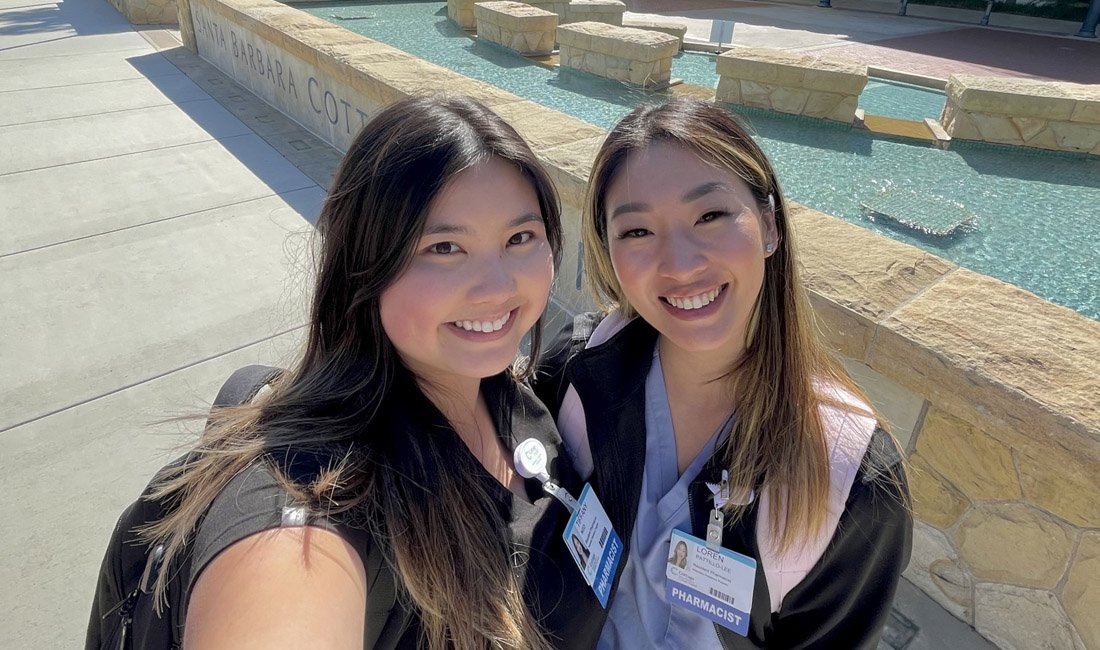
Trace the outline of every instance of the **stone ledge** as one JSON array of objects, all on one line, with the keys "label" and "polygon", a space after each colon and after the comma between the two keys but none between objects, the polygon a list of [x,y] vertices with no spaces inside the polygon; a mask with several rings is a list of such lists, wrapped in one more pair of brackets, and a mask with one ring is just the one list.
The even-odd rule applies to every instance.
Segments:
[{"label": "stone ledge", "polygon": [[660,33],[622,27],[597,22],[587,21],[558,26],[557,38],[559,45],[576,47],[588,51],[594,51],[643,62],[650,62],[665,58],[670,58],[678,51],[679,45],[675,37]]},{"label": "stone ledge", "polygon": [[496,0],[488,2],[479,2],[474,5],[474,12],[479,24],[483,20],[487,21],[514,31],[554,30],[559,22],[556,14],[524,3],[507,0]]},{"label": "stone ledge", "polygon": [[677,38],[682,49],[685,36],[686,36],[687,26],[678,22],[652,19],[637,19],[627,20],[623,19],[622,26],[630,28],[654,31],[670,35]]},{"label": "stone ledge", "polygon": [[717,56],[717,74],[756,82],[830,92],[859,95],[867,83],[867,65],[846,61],[829,59],[765,48],[734,48]]},{"label": "stone ledge", "polygon": [[1100,86],[1022,79],[987,77],[961,74],[951,76],[946,87],[946,104],[941,121],[947,133],[956,138],[1062,151],[1071,151],[1100,155]]},{"label": "stone ledge", "polygon": [[[966,74],[955,74],[950,76],[944,92],[953,99],[958,107],[965,110],[1018,117],[1032,117],[1053,120],[1070,120],[1079,102],[1093,111],[1100,110],[1100,86],[1015,78],[988,77]],[[1088,109],[1078,116],[1078,121],[1084,121]],[[1095,121],[1100,124],[1100,114]]]},{"label": "stone ledge", "polygon": [[824,59],[778,50],[763,48],[732,48],[717,57],[717,69],[720,77],[715,96],[717,101],[851,124],[855,118],[859,95],[867,83],[867,67],[861,64]]},{"label": "stone ledge", "polygon": [[476,18],[474,14],[474,10],[475,0],[447,0],[447,12],[448,18],[465,30],[474,30],[476,27]]},{"label": "stone ledge", "polygon": [[167,25],[173,25],[178,24],[178,9],[176,0],[109,0],[110,4],[126,17],[131,24],[140,25],[160,24]]},{"label": "stone ledge", "polygon": [[523,3],[506,0],[499,0],[491,2],[478,2],[474,8],[478,37],[498,44],[526,56],[537,56],[549,54],[553,50],[555,30],[558,24],[558,15]]},{"label": "stone ledge", "polygon": [[927,396],[932,402],[1013,447],[1021,445],[1021,437],[1031,438],[1037,445],[1055,445],[1082,455],[1079,462],[1100,461],[1100,415],[1095,397],[1100,393],[1100,323],[1048,302],[1024,290],[966,269],[955,269],[881,322],[868,356],[869,366]]},{"label": "stone ledge", "polygon": [[618,0],[572,0],[566,8],[567,14],[565,22],[570,23],[593,21],[612,25],[621,26],[623,22],[623,15],[626,10],[626,5]]}]

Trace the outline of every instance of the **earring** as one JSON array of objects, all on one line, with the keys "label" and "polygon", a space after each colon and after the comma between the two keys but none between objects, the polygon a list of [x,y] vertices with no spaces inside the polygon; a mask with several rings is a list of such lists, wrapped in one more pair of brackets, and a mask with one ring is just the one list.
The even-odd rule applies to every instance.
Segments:
[{"label": "earring", "polygon": [[768,243],[765,248],[766,254],[772,254],[774,249],[774,245],[772,243]]}]

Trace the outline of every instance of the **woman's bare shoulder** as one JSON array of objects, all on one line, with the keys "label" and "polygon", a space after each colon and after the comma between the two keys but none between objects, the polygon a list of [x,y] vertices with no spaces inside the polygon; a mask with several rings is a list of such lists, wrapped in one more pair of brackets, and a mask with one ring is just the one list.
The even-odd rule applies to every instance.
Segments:
[{"label": "woman's bare shoulder", "polygon": [[184,646],[187,650],[203,650],[211,648],[287,648],[312,647],[362,650],[367,579],[360,555],[348,542],[332,531],[317,526],[276,528],[253,534],[227,547],[203,569],[190,595],[185,627]]}]

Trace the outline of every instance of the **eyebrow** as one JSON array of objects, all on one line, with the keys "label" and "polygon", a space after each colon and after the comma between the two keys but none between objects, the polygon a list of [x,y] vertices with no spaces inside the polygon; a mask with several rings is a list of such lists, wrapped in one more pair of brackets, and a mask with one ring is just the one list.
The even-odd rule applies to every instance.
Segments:
[{"label": "eyebrow", "polygon": [[[455,225],[446,223],[441,223],[425,228],[422,236],[427,236],[443,234],[453,234],[470,235],[470,229],[464,226]],[[532,222],[542,222],[542,216],[532,213],[527,213],[514,219],[507,224],[506,229],[511,229]]]},{"label": "eyebrow", "polygon": [[[681,198],[681,202],[688,203],[695,201],[713,192],[719,191],[728,192],[732,191],[730,187],[722,182],[715,181],[711,181],[702,184],[686,192]],[[641,202],[624,203],[613,210],[609,219],[613,219],[622,214],[632,212],[645,212],[652,211],[652,207],[649,204]]]}]

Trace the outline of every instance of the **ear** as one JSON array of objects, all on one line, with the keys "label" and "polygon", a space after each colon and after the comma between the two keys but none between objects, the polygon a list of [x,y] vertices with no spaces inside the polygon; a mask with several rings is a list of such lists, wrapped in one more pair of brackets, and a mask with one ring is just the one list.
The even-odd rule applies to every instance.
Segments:
[{"label": "ear", "polygon": [[768,204],[764,210],[761,217],[761,221],[763,229],[763,240],[765,257],[770,257],[778,248],[780,242],[780,238],[776,222],[776,199],[773,194],[769,194],[768,199]]}]

